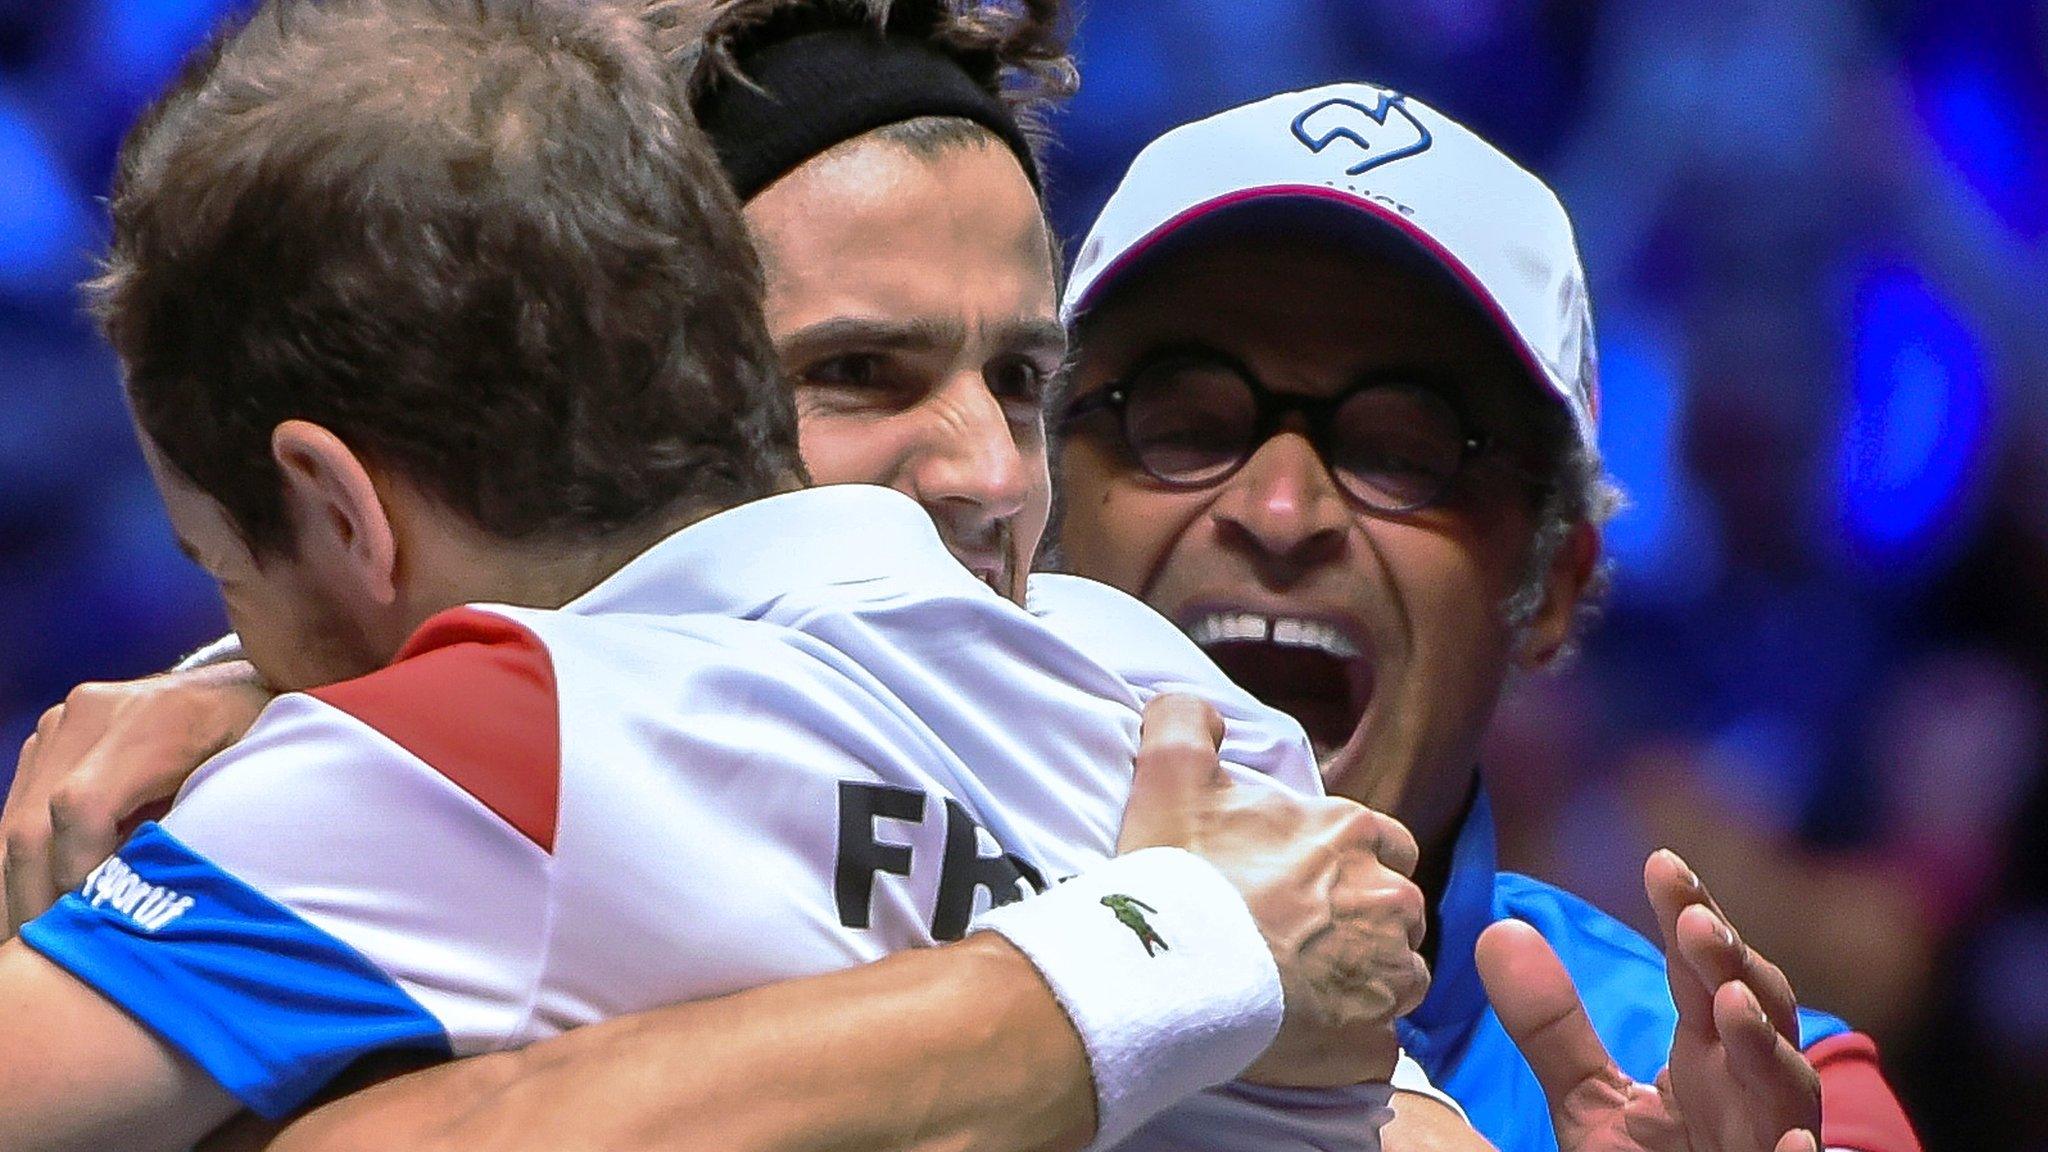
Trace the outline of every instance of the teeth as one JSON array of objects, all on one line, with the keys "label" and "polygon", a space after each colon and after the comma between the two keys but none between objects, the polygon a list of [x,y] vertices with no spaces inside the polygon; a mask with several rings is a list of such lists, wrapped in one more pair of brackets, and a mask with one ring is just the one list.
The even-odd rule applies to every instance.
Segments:
[{"label": "teeth", "polygon": [[1322,622],[1291,619],[1280,619],[1273,622],[1272,641],[1280,645],[1315,649],[1340,659],[1352,659],[1360,653],[1357,647],[1338,633],[1334,628]]},{"label": "teeth", "polygon": [[1327,623],[1297,618],[1273,617],[1250,613],[1214,613],[1195,620],[1186,631],[1198,645],[1205,646],[1228,641],[1264,641],[1287,647],[1312,649],[1345,661],[1360,655],[1358,647]]},{"label": "teeth", "polygon": [[1188,630],[1190,637],[1200,646],[1226,641],[1264,641],[1270,638],[1271,622],[1268,617],[1247,613],[1219,613],[1201,617]]}]

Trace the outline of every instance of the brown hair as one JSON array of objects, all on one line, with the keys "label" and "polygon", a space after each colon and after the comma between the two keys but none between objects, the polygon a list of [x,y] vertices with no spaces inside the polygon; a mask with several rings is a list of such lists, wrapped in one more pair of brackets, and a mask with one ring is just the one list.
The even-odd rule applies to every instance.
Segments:
[{"label": "brown hair", "polygon": [[298,417],[327,427],[365,459],[396,471],[493,535],[508,540],[589,541],[684,510],[719,508],[767,493],[800,471],[790,393],[781,383],[761,312],[762,278],[729,187],[688,112],[685,90],[640,19],[620,7],[566,0],[268,0],[250,21],[200,54],[125,140],[112,199],[114,241],[89,293],[123,365],[136,419],[164,456],[224,506],[256,551],[280,550],[293,539],[268,441],[278,422]]}]

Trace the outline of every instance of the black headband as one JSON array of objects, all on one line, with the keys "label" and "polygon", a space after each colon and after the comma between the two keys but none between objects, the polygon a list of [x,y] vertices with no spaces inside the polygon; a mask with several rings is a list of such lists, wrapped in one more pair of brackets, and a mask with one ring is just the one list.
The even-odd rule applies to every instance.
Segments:
[{"label": "black headband", "polygon": [[833,29],[796,36],[741,56],[737,63],[753,85],[728,80],[698,104],[698,117],[742,203],[813,157],[846,140],[887,125],[926,116],[962,117],[986,128],[1010,146],[1036,190],[1040,177],[1026,136],[1000,99],[983,88],[956,62],[923,41],[886,37],[872,29]]}]

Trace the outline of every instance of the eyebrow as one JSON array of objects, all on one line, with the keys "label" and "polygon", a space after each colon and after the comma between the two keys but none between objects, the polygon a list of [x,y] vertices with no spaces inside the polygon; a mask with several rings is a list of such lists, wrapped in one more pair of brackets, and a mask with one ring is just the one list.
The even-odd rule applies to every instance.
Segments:
[{"label": "eyebrow", "polygon": [[[858,347],[916,352],[939,351],[963,346],[970,339],[967,328],[955,320],[926,317],[903,321],[866,317],[836,317],[800,329],[782,342],[784,355],[796,356],[834,348]],[[1056,358],[1064,357],[1068,342],[1064,328],[1052,319],[1010,319],[976,333],[995,347]]]}]

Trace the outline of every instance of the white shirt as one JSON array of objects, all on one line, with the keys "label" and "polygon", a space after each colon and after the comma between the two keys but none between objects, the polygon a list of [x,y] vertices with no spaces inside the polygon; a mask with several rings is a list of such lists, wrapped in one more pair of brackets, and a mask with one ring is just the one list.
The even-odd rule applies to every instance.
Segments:
[{"label": "white shirt", "polygon": [[[560,611],[474,605],[431,620],[391,666],[363,679],[276,700],[244,741],[196,773],[160,827],[149,826],[27,938],[132,1012],[261,1112],[286,1112],[360,1054],[410,1045],[463,1055],[518,1046],[614,1016],[837,969],[961,935],[972,916],[1113,856],[1144,702],[1160,691],[1195,691],[1226,717],[1225,768],[1315,793],[1321,782],[1301,728],[1231,684],[1176,628],[1127,595],[1075,578],[1035,578],[1028,612],[996,595],[955,562],[916,503],[885,489],[849,485],[790,493],[730,510],[678,532]],[[1221,1089],[1168,1111],[1128,1146],[1240,1150],[1254,1131],[1260,1148],[1370,1148],[1383,1089],[1305,1096]]]}]

